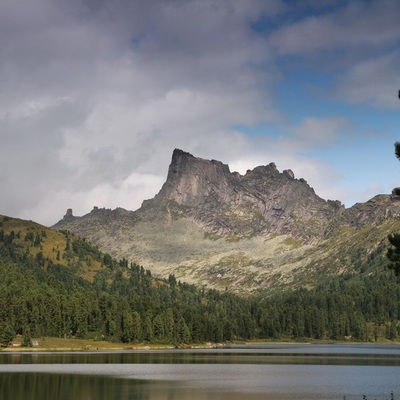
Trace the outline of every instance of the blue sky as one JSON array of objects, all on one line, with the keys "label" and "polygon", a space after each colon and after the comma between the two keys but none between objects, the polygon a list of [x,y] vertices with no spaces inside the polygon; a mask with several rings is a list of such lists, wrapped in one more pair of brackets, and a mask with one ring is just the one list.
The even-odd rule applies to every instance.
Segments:
[{"label": "blue sky", "polygon": [[5,0],[0,3],[0,142],[0,214],[35,220],[45,225],[52,225],[71,207],[76,215],[84,215],[94,207],[137,209],[143,200],[154,197],[165,180],[173,149],[180,148],[202,158],[220,160],[239,172],[274,162],[279,170],[292,169],[297,178],[305,178],[321,198],[339,200],[348,207],[400,186],[400,164],[394,155],[394,142],[400,140],[400,100],[396,97],[400,84],[400,3],[396,0],[128,0],[33,0]]}]

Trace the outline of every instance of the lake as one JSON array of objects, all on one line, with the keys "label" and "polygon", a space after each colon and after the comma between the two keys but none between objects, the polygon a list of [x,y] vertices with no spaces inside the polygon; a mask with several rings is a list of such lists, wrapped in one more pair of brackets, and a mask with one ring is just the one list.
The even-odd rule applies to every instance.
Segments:
[{"label": "lake", "polygon": [[249,345],[224,347],[219,349],[102,351],[66,352],[0,352],[0,400],[41,400],[45,399],[104,400],[108,399],[129,400],[180,400],[184,399],[199,400],[256,400],[260,399],[281,400],[285,399],[324,400],[362,399],[365,394],[369,400],[380,399],[390,399],[390,392],[394,392],[395,399],[400,399],[400,345],[338,345],[279,344],[275,345]]}]

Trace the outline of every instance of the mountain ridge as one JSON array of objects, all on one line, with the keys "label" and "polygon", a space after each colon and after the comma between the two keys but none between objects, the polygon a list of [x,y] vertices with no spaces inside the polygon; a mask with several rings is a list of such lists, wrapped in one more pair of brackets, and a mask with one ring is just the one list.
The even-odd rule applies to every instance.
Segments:
[{"label": "mountain ridge", "polygon": [[[326,201],[317,196],[313,190],[304,179],[295,179],[292,170],[286,170],[280,173],[274,163],[248,170],[244,176],[236,172],[231,173],[228,165],[216,160],[209,161],[195,157],[176,148],[173,153],[166,182],[154,199],[163,197],[174,201],[179,205],[192,207],[190,214],[197,222],[202,223],[214,233],[223,235],[230,234],[245,236],[249,235],[275,233],[284,234],[291,230],[296,232],[290,232],[309,240],[320,234],[334,213],[344,207],[339,201]],[[321,224],[317,233],[307,229],[305,222],[313,218],[317,213]],[[295,228],[295,217],[300,220],[299,229]],[[225,217],[222,213],[224,207],[228,207],[229,211]]]},{"label": "mountain ridge", "polygon": [[[88,214],[82,217],[74,217],[71,210],[55,225],[54,229],[67,229],[85,237],[105,251],[118,258],[125,258],[143,265],[162,277],[172,273],[184,281],[237,291],[249,291],[290,285],[295,282],[307,285],[316,283],[319,273],[335,274],[354,269],[359,262],[354,256],[345,266],[337,265],[336,272],[332,267],[344,251],[362,255],[367,262],[368,255],[382,248],[387,236],[391,231],[399,228],[400,202],[398,197],[391,195],[378,195],[365,202],[346,209],[339,201],[321,199],[304,179],[296,179],[292,170],[278,171],[274,163],[257,167],[243,175],[230,171],[229,166],[219,161],[201,159],[179,149],[174,149],[167,179],[155,198],[144,201],[138,210],[130,211],[119,208],[110,211],[96,207]],[[363,233],[372,229],[367,244],[362,237]],[[329,247],[328,243],[337,243],[336,250]]]}]

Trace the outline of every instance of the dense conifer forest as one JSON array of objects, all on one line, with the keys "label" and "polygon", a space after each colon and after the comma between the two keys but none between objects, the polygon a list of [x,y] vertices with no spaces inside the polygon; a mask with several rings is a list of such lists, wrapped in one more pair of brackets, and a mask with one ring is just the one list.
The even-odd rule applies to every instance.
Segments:
[{"label": "dense conifer forest", "polygon": [[[154,278],[149,270],[123,259],[118,261],[81,239],[64,231],[65,249],[53,248],[51,258],[42,251],[43,243],[48,232],[29,229],[25,231],[5,231],[0,227],[0,339],[2,345],[8,345],[16,335],[23,335],[25,345],[29,346],[31,339],[45,336],[86,338],[128,343],[160,343],[177,345],[196,343],[259,339],[264,340],[306,340],[311,339],[334,340],[373,341],[385,339],[396,340],[399,335],[400,303],[400,284],[398,278],[384,268],[384,253],[373,256],[369,266],[360,266],[360,271],[328,279],[311,289],[302,288],[270,293],[260,293],[245,297],[178,282],[172,274],[166,281]],[[91,275],[83,274],[84,266],[97,266]]]}]

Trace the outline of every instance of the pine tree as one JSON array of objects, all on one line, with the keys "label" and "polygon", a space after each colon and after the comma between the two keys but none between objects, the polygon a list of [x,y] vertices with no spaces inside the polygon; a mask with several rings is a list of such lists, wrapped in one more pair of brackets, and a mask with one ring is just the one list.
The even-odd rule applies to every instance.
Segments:
[{"label": "pine tree", "polygon": [[32,347],[32,344],[31,333],[30,329],[27,325],[24,329],[23,333],[23,337],[22,346],[25,347]]},{"label": "pine tree", "polygon": [[15,336],[15,333],[13,329],[10,325],[5,322],[4,322],[0,324],[0,346],[6,347],[10,345]]},{"label": "pine tree", "polygon": [[137,342],[143,341],[142,340],[142,332],[141,321],[141,317],[139,313],[135,311],[132,315],[132,326],[133,340]]},{"label": "pine tree", "polygon": [[394,271],[396,275],[400,275],[400,234],[398,233],[393,233],[388,236],[388,239],[391,245],[392,246],[388,248],[387,253],[387,257],[390,261],[391,262],[388,267],[390,269],[394,270]]},{"label": "pine tree", "polygon": [[154,336],[153,333],[152,325],[151,320],[149,316],[146,316],[144,320],[143,329],[143,339],[146,341],[150,342],[152,341]]},{"label": "pine tree", "polygon": [[178,328],[178,341],[181,343],[187,344],[190,343],[191,339],[190,331],[189,328],[186,323],[185,319],[182,316],[179,321]]},{"label": "pine tree", "polygon": [[[400,233],[394,233],[390,235],[389,234],[388,239],[391,245],[387,251],[387,257],[391,263],[389,264],[388,268],[393,270],[398,277],[400,274]],[[395,153],[396,157],[400,160],[400,142],[395,142]],[[398,187],[393,190],[393,194],[399,197],[400,193],[400,188]]]}]

